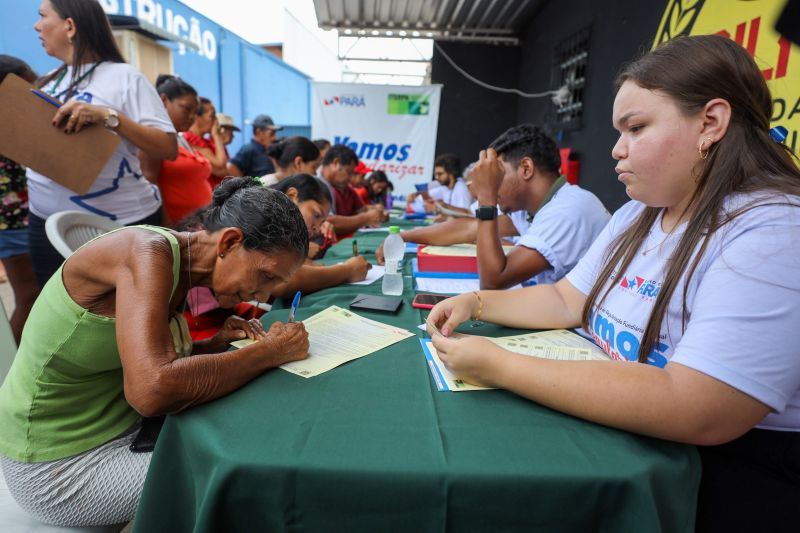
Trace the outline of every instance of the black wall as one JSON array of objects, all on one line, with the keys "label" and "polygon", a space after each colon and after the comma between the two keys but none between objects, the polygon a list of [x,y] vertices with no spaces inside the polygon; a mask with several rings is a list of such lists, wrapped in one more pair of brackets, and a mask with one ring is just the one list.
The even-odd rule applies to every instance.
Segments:
[{"label": "black wall", "polygon": [[[575,131],[562,131],[555,123],[554,106],[548,98],[532,99],[514,97],[485,90],[464,79],[434,51],[432,63],[432,81],[444,84],[436,153],[451,151],[466,156],[484,147],[498,134],[514,124],[529,122],[545,126],[562,147],[571,147],[580,162],[579,184],[596,194],[610,210],[615,210],[628,199],[613,170],[615,165],[610,153],[617,136],[611,124],[614,78],[622,65],[637,56],[640,51],[651,47],[666,2],[643,2],[639,0],[612,0],[599,2],[588,0],[548,0],[521,31],[519,47],[439,43],[457,64],[481,80],[505,87],[516,87],[527,93],[535,93],[557,88],[553,79],[554,53],[561,42],[586,27],[590,28],[590,42],[582,126]],[[511,61],[518,60],[515,73]],[[451,47],[458,52],[450,55]]]},{"label": "black wall", "polygon": [[[437,138],[436,154],[454,153],[460,156],[463,167],[478,159],[479,151],[483,149],[496,137],[517,121],[517,97],[486,89],[468,80],[455,70],[438,51],[434,50],[431,73],[432,83],[443,83]],[[519,83],[520,47],[441,42],[437,43],[457,65],[479,80],[501,87],[517,87]]]}]

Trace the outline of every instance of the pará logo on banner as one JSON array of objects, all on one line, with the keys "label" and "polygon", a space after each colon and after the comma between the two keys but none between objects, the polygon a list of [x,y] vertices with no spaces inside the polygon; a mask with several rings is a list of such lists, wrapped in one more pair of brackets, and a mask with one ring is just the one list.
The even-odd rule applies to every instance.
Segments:
[{"label": "par\u00e1 logo on banner", "polygon": [[366,105],[365,99],[363,95],[349,94],[344,94],[322,99],[325,106],[332,106],[334,105],[350,107],[365,107]]}]

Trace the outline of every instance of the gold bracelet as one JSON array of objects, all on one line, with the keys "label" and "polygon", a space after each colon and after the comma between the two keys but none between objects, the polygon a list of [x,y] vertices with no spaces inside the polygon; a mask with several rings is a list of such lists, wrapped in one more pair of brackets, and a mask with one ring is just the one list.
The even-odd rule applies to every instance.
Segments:
[{"label": "gold bracelet", "polygon": [[482,311],[483,303],[481,298],[478,292],[477,291],[473,291],[473,293],[476,297],[478,299],[479,307],[477,312],[474,317],[471,317],[471,319],[476,321],[480,319]]}]

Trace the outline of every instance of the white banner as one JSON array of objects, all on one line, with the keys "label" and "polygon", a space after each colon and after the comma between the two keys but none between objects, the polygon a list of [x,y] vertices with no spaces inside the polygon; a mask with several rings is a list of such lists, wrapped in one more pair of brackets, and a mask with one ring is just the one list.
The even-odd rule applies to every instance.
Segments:
[{"label": "white banner", "polygon": [[394,195],[405,195],[415,190],[414,183],[426,183],[432,179],[441,91],[441,85],[419,86],[399,86],[314,82],[312,94],[312,138],[326,138],[333,144],[345,144],[352,148],[363,162],[372,169],[384,171],[394,186]]}]

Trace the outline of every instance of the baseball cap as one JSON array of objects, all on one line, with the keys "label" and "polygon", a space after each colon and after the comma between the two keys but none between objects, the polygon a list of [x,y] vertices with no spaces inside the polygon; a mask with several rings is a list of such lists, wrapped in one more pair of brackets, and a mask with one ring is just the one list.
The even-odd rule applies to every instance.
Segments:
[{"label": "baseball cap", "polygon": [[359,162],[355,168],[354,167],[354,172],[360,174],[365,174],[365,175],[375,170],[371,168],[366,165],[361,161],[359,161]]},{"label": "baseball cap", "polygon": [[241,129],[237,126],[234,123],[233,117],[227,114],[217,113],[217,119],[221,128],[227,128],[231,129],[235,131],[241,131]]},{"label": "baseball cap", "polygon": [[277,131],[282,129],[282,126],[277,126],[269,115],[263,114],[256,116],[252,123],[253,129],[261,129],[268,128]]}]

